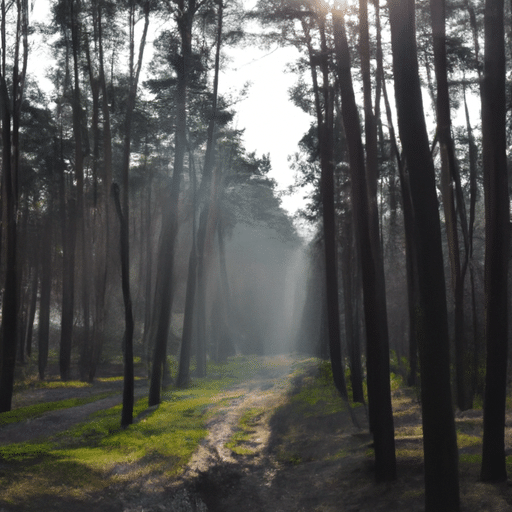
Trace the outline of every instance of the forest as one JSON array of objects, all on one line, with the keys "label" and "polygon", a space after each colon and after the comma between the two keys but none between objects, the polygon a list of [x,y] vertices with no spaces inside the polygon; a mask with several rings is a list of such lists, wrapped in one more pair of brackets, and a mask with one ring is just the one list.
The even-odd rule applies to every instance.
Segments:
[{"label": "forest", "polygon": [[[147,407],[163,406],[170,388],[179,394],[207,377],[212,365],[229,365],[238,357],[270,357],[291,354],[329,360],[328,376],[356,426],[359,403],[367,413],[375,482],[386,485],[398,480],[392,380],[399,373],[406,388],[414,390],[421,409],[425,511],[461,511],[456,415],[483,407],[479,481],[494,484],[507,482],[506,432],[509,295],[509,190],[507,165],[511,140],[510,75],[512,11],[502,0],[387,0],[260,0],[250,5],[238,0],[50,0],[46,20],[33,19],[35,1],[0,0],[1,223],[0,228],[1,323],[0,334],[0,417],[13,411],[13,397],[25,380],[96,383],[102,364],[122,362],[121,428],[130,429],[138,413],[135,387],[142,373],[147,380]],[[288,161],[295,178],[293,191],[305,197],[295,220],[283,207],[268,152],[249,152],[244,145],[244,129],[236,124],[237,105],[250,89],[220,94],[219,81],[227,79],[228,48],[275,48],[292,46],[300,57],[287,65],[295,80],[289,99],[314,120]],[[31,55],[36,50],[48,60],[35,66]],[[307,221],[311,236],[305,237],[296,226]]]}]

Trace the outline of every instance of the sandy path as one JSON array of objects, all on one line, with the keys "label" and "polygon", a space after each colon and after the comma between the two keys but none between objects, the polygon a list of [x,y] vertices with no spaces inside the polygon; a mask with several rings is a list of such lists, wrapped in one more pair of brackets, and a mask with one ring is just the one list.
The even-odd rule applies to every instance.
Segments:
[{"label": "sandy path", "polygon": [[[262,487],[270,487],[275,473],[274,466],[268,454],[268,444],[271,431],[269,422],[276,408],[284,402],[292,384],[291,375],[296,358],[288,356],[278,356],[263,358],[263,364],[254,377],[217,395],[211,410],[212,416],[207,423],[208,435],[204,438],[184,470],[183,474],[174,482],[153,478],[149,481],[137,482],[137,492],[119,496],[123,504],[123,512],[191,511],[202,512],[214,512],[217,508],[215,493],[222,489],[227,493],[243,474],[250,472],[258,481],[260,495]],[[255,409],[262,410],[255,423],[251,425],[250,440],[243,445],[254,453],[240,457],[225,446],[237,430],[241,416],[247,411]],[[207,504],[200,498],[206,494],[211,494],[211,500]],[[215,487],[211,493],[203,488],[211,485]],[[246,510],[260,510],[249,506]]]},{"label": "sandy path", "polygon": [[255,453],[251,457],[256,463],[263,453],[268,444],[269,434],[268,422],[275,408],[282,403],[286,394],[290,388],[290,374],[292,370],[293,359],[287,356],[280,356],[266,359],[263,366],[255,377],[217,396],[218,406],[214,406],[214,414],[207,424],[208,434],[190,461],[186,471],[187,476],[206,471],[214,463],[237,463],[240,457],[235,455],[230,449],[225,446],[237,429],[240,417],[247,411],[254,409],[262,409],[264,413],[253,426],[248,447]]}]

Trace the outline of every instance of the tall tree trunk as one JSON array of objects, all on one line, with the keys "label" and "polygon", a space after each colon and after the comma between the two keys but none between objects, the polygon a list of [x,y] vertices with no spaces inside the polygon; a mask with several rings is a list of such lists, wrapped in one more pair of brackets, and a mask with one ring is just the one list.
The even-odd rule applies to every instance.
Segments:
[{"label": "tall tree trunk", "polygon": [[217,223],[217,233],[219,249],[220,285],[221,298],[222,302],[222,313],[224,332],[220,333],[223,335],[221,349],[221,360],[225,360],[228,355],[235,352],[235,346],[234,346],[231,334],[231,327],[229,321],[232,315],[232,307],[231,294],[227,270],[225,243],[225,236],[224,223],[222,217],[220,217]]},{"label": "tall tree trunk", "polygon": [[478,392],[479,382],[479,374],[481,347],[480,344],[480,328],[476,302],[475,284],[473,258],[473,239],[475,219],[476,203],[478,191],[477,180],[477,167],[478,151],[474,140],[466,97],[466,88],[464,84],[463,91],[466,125],[468,141],[470,194],[470,205],[468,235],[468,251],[471,291],[472,318],[473,328],[473,344],[472,367],[472,379],[471,383],[473,393]]},{"label": "tall tree trunk", "polygon": [[[62,297],[61,330],[59,363],[61,380],[68,381],[71,377],[71,355],[74,321],[74,299],[75,277],[75,255],[76,231],[74,224],[76,205],[74,199],[70,198],[66,200],[64,190],[61,190],[61,215],[63,255],[62,270]],[[62,170],[60,179],[64,182],[65,178]],[[64,188],[63,184],[60,188]]]},{"label": "tall tree trunk", "polygon": [[178,0],[179,13],[178,24],[182,46],[181,65],[177,67],[176,118],[174,164],[170,194],[166,212],[164,212],[157,265],[157,281],[154,304],[154,319],[152,333],[154,350],[150,381],[149,397],[148,402],[150,406],[160,404],[160,398],[163,366],[166,362],[167,340],[169,332],[174,292],[172,281],[177,233],[179,228],[178,221],[178,205],[180,182],[183,171],[185,154],[187,145],[186,135],[187,123],[187,95],[189,71],[191,52],[191,44],[193,17],[195,13],[195,0],[190,0],[186,9],[184,0]]},{"label": "tall tree trunk", "polygon": [[86,252],[87,248],[85,224],[85,207],[84,196],[83,133],[82,121],[83,117],[81,100],[79,66],[79,57],[81,50],[81,24],[79,18],[81,7],[80,0],[72,0],[69,4],[72,41],[73,73],[72,110],[74,149],[74,166],[76,185],[76,206],[75,227],[77,234],[77,241],[81,249],[80,258],[82,270],[81,275],[81,300],[83,311],[82,345],[80,353],[80,376],[82,380],[87,380],[88,366],[87,362],[90,349],[89,314],[88,274],[87,267],[88,256]]},{"label": "tall tree trunk", "polygon": [[509,233],[510,229],[506,142],[505,52],[504,43],[504,0],[485,0],[485,42],[484,75],[482,87],[482,121],[486,240],[485,263],[485,333],[487,348],[487,359],[484,404],[484,426],[481,477],[483,481],[506,481],[505,446],[504,439],[507,374],[508,313],[507,308],[508,299],[507,294],[509,243]]},{"label": "tall tree trunk", "polygon": [[[18,303],[16,247],[17,241],[17,192],[15,187],[16,181],[11,163],[11,114],[9,97],[3,72],[0,76],[0,103],[2,130],[2,187],[4,192],[6,233],[5,245],[6,263],[4,290],[2,304],[2,315],[0,361],[0,412],[10,411],[12,399],[17,342],[17,319]],[[2,38],[5,33],[5,2],[2,0]]]},{"label": "tall tree trunk", "polygon": [[[312,44],[310,29],[303,19],[302,26],[306,41],[310,63],[315,101],[321,169],[320,190],[321,197],[324,245],[324,254],[326,293],[326,310],[329,350],[334,384],[343,399],[348,399],[341,350],[338,287],[335,210],[334,203],[335,192],[334,187],[333,116],[333,108],[332,93],[329,89],[329,81],[325,34],[325,15],[318,18],[319,29],[322,36],[322,56],[320,60],[323,85],[319,87],[316,65],[317,60]],[[325,111],[321,108],[323,103]]]},{"label": "tall tree trunk", "polygon": [[195,237],[195,228],[194,230],[192,244],[189,259],[184,319],[182,337],[179,366],[179,370],[177,380],[177,386],[181,388],[188,386],[190,379],[190,365],[192,342],[193,316],[196,281],[197,269],[197,253]]},{"label": "tall tree trunk", "polygon": [[408,385],[413,386],[417,384],[417,372],[418,368],[417,361],[417,331],[418,327],[417,322],[418,300],[418,281],[416,261],[414,254],[414,216],[408,174],[405,169],[397,143],[384,72],[380,24],[380,20],[377,16],[377,53],[378,67],[382,76],[382,89],[392,150],[396,160],[398,169],[402,199],[405,237],[405,248],[408,301],[409,333],[409,366]]},{"label": "tall tree trunk", "polygon": [[[434,63],[437,86],[436,104],[437,120],[437,136],[439,143],[441,158],[441,187],[445,219],[454,303],[454,320],[456,379],[456,400],[458,408],[463,411],[472,407],[469,363],[467,342],[464,332],[464,283],[467,265],[461,266],[459,241],[454,189],[455,177],[457,173],[454,146],[451,134],[451,120],[447,70],[445,15],[445,0],[430,0],[433,37]],[[458,204],[458,211],[465,212],[464,204]],[[458,200],[464,198],[458,195]]]},{"label": "tall tree trunk", "polygon": [[121,421],[121,426],[125,427],[129,425],[133,422],[134,387],[133,346],[133,333],[134,323],[132,309],[129,274],[129,236],[128,232],[127,219],[122,211],[119,195],[119,186],[113,182],[112,189],[120,224],[120,251],[122,275],[122,288],[125,311],[125,330],[123,339],[124,371],[123,401]]},{"label": "tall tree trunk", "polygon": [[[84,308],[84,324],[85,338],[90,340],[89,344],[83,344],[79,365],[82,380],[93,381],[96,369],[94,353],[98,341],[96,329],[96,309],[95,304],[91,311],[90,303],[96,298],[96,289],[91,295],[91,283],[96,284],[97,267],[101,268],[103,255],[98,243],[102,238],[102,230],[101,217],[98,213],[98,175],[100,155],[100,138],[99,118],[100,104],[99,100],[100,90],[99,78],[95,77],[91,56],[89,37],[85,32],[84,37],[84,44],[90,83],[92,102],[91,130],[93,139],[91,170],[92,176],[92,212],[84,221],[84,229],[88,228],[83,237],[84,248],[82,252],[84,257],[82,264],[82,276],[83,290],[82,297]],[[97,42],[97,16],[93,10],[93,31]],[[92,321],[92,335],[89,334],[90,330],[89,320],[90,316]],[[83,214],[86,215],[88,208]],[[92,273],[93,279],[89,278]]]},{"label": "tall tree trunk", "polygon": [[[39,278],[40,262],[38,257],[35,257],[33,264],[33,271],[31,287],[31,294],[29,311],[28,315],[26,336],[24,349],[28,357],[30,358],[32,351],[32,346],[33,330],[37,305],[37,301],[39,285]],[[37,246],[39,249],[40,245],[40,241],[38,241]]]},{"label": "tall tree trunk", "polygon": [[144,297],[145,308],[144,315],[143,345],[146,356],[147,369],[149,370],[151,357],[150,356],[150,349],[149,338],[151,326],[152,297],[153,265],[152,235],[151,192],[151,184],[149,184],[147,192],[146,207],[146,218],[145,222],[146,238],[145,242],[146,256],[146,273]]},{"label": "tall tree trunk", "polygon": [[[18,346],[17,353],[17,360],[20,364],[24,364],[25,360],[25,334],[27,325],[28,309],[28,283],[30,276],[30,261],[27,252],[28,230],[29,207],[27,193],[20,198],[22,204],[19,208],[17,232],[17,250],[18,280],[17,285],[18,289],[17,293],[19,297],[17,319],[18,323],[17,332],[17,342]],[[18,175],[19,165],[16,165],[15,175]]]},{"label": "tall tree trunk", "polygon": [[50,323],[52,274],[51,265],[52,237],[52,226],[51,209],[45,221],[41,246],[41,291],[39,313],[38,346],[38,358],[39,376],[42,381],[44,378],[48,356]]},{"label": "tall tree trunk", "polygon": [[[350,58],[342,11],[334,10],[333,15],[333,22],[338,73],[342,104],[342,115],[348,147],[351,178],[352,201],[355,223],[355,231],[362,271],[363,295],[367,345],[367,368],[368,396],[370,416],[370,427],[373,433],[375,450],[376,474],[377,481],[390,481],[396,479],[396,462],[389,374],[389,347],[384,283],[380,244],[372,237],[379,236],[370,227],[378,225],[378,211],[369,207],[368,190],[360,125],[352,83]],[[370,214],[374,216],[373,222],[369,219]]]},{"label": "tall tree trunk", "polygon": [[[383,323],[377,328],[381,330],[376,346],[371,349],[368,344],[367,358],[369,387],[373,378],[370,374],[375,371],[376,375],[382,371],[389,375],[389,343],[383,253],[380,234],[379,221],[379,214],[377,202],[378,166],[377,129],[372,103],[372,91],[370,73],[370,48],[368,24],[368,9],[367,0],[359,0],[360,47],[361,67],[363,84],[366,163],[365,167],[368,211],[368,225],[372,255],[372,260],[375,266],[375,299],[382,310],[380,319]],[[352,86],[350,72],[345,75],[346,84],[343,83],[340,76],[340,87]],[[383,363],[385,368],[380,368],[380,357],[387,358],[387,363]],[[385,380],[383,376],[376,377],[376,386]],[[348,60],[346,64],[350,65],[348,46],[344,54]],[[350,136],[352,144],[357,143],[352,132]],[[363,264],[363,284],[365,277],[365,269]],[[381,351],[378,356],[376,350],[380,349],[382,343]],[[342,110],[349,107],[343,103]],[[370,420],[372,415],[370,397]],[[361,227],[356,225],[356,234]],[[365,254],[360,254],[360,258],[365,258]],[[345,124],[349,118],[344,116]],[[355,119],[350,119],[350,123],[354,123]],[[353,128],[345,126],[345,130]],[[376,318],[371,322],[376,324]],[[364,164],[364,157],[360,164]],[[389,398],[389,406],[391,409],[391,403]],[[355,150],[354,144],[351,151]],[[351,161],[351,170],[353,165]]]},{"label": "tall tree trunk", "polygon": [[[213,85],[213,100],[207,134],[207,143],[203,173],[199,195],[199,201],[201,208],[197,233],[197,246],[194,241],[189,261],[194,266],[189,269],[189,279],[197,280],[197,301],[194,301],[196,286],[187,287],[187,301],[189,288],[191,294],[188,314],[192,315],[194,310],[193,303],[197,302],[197,365],[196,374],[201,377],[206,375],[206,334],[205,330],[206,320],[206,270],[204,253],[207,234],[207,225],[209,220],[213,197],[211,193],[213,168],[215,163],[215,141],[218,89],[220,65],[220,56],[222,41],[223,19],[223,0],[218,1],[216,50]],[[184,322],[191,326],[183,335],[182,345],[191,343],[191,334],[192,320],[185,317]],[[183,355],[190,354],[190,347],[186,347]],[[184,358],[183,363],[187,363]]]},{"label": "tall tree trunk", "polygon": [[142,64],[149,22],[150,1],[146,1],[143,6],[144,12],[144,26],[139,47],[139,52],[136,66],[134,62],[135,54],[135,35],[136,9],[135,2],[131,3],[129,13],[130,71],[130,87],[126,110],[122,172],[123,187],[122,206],[119,196],[119,188],[114,184],[112,188],[120,224],[121,268],[122,272],[122,287],[125,312],[125,330],[123,343],[124,347],[124,376],[123,399],[121,426],[125,427],[133,422],[134,388],[133,339],[134,325],[130,284],[129,233],[129,174],[131,147],[131,130],[132,120],[141,68]]},{"label": "tall tree trunk", "polygon": [[[2,127],[2,186],[3,190],[6,234],[5,239],[5,277],[2,307],[2,322],[0,336],[0,413],[11,410],[18,332],[17,317],[19,296],[18,288],[18,274],[21,270],[17,261],[17,224],[18,202],[18,179],[20,158],[19,139],[19,129],[28,57],[28,0],[16,0],[17,22],[15,39],[12,84],[12,99],[9,95],[6,79],[7,62],[6,29],[6,9],[5,0],[0,3],[1,15],[1,32],[2,52],[0,78],[0,116]],[[21,66],[20,70],[20,51],[22,51]]]},{"label": "tall tree trunk", "polygon": [[449,343],[441,233],[435,181],[435,172],[425,123],[416,49],[414,0],[389,0],[389,4],[396,100],[400,135],[410,180],[411,195],[414,211],[414,236],[419,281],[418,336],[421,370],[421,390],[425,471],[425,500],[426,512],[459,511],[458,455],[451,397]]},{"label": "tall tree trunk", "polygon": [[358,331],[359,327],[355,321],[359,319],[354,307],[355,297],[359,283],[356,258],[354,258],[354,244],[352,212],[347,207],[344,222],[344,234],[341,244],[342,276],[345,319],[345,332],[350,364],[350,376],[352,387],[352,398],[354,402],[364,403],[364,397],[362,376],[361,355],[361,349],[359,343]]},{"label": "tall tree trunk", "polygon": [[106,296],[110,256],[110,238],[111,212],[109,200],[111,196],[112,170],[112,142],[110,120],[110,108],[104,69],[102,3],[98,1],[97,6],[96,19],[98,43],[97,41],[99,66],[98,75],[98,82],[102,97],[101,104],[103,123],[103,152],[101,208],[103,219],[103,232],[98,234],[98,248],[96,252],[95,273],[95,300],[92,349],[91,360],[91,370],[89,374],[89,382],[94,379],[95,370],[100,360],[104,337],[106,314]]},{"label": "tall tree trunk", "polygon": [[197,179],[191,153],[189,153],[190,167],[190,178],[193,189],[193,196],[192,237],[192,244],[189,257],[187,283],[183,326],[178,375],[177,380],[177,386],[181,388],[188,386],[190,379],[190,364],[192,349],[192,338],[193,328],[195,295],[197,276],[196,213],[197,205]]}]

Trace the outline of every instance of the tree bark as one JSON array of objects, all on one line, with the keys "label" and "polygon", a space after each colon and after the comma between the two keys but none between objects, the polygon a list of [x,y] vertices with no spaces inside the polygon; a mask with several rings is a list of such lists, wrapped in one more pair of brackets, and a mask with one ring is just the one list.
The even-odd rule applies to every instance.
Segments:
[{"label": "tree bark", "polygon": [[[6,79],[6,9],[5,0],[0,3],[1,15],[1,27],[2,55],[0,77],[0,116],[2,128],[2,185],[5,204],[5,277],[2,307],[2,318],[0,348],[0,412],[5,412],[11,409],[18,334],[18,322],[17,315],[19,303],[18,276],[21,272],[17,258],[18,177],[20,157],[19,142],[19,129],[28,57],[28,0],[17,0],[17,21],[12,80],[12,95],[10,99]],[[20,68],[20,47],[22,47],[21,69]]]},{"label": "tree bark", "polygon": [[100,360],[104,337],[106,314],[106,294],[109,270],[110,252],[109,241],[110,237],[111,213],[110,204],[112,176],[112,143],[109,101],[104,69],[103,34],[102,2],[97,2],[97,11],[98,60],[99,60],[98,80],[102,98],[101,105],[103,121],[103,140],[102,209],[104,220],[104,227],[103,232],[99,238],[95,272],[95,314],[93,330],[93,339],[91,372],[88,380],[94,380],[94,371]]},{"label": "tree bark", "polygon": [[[472,407],[472,401],[470,381],[470,374],[467,342],[464,331],[465,326],[464,315],[464,283],[467,265],[461,266],[455,193],[454,194],[455,176],[457,175],[455,151],[451,134],[451,120],[447,70],[445,15],[445,0],[430,0],[433,37],[434,65],[437,85],[436,105],[437,119],[437,135],[439,143],[441,159],[441,187],[445,219],[454,303],[454,323],[456,378],[456,402],[459,409],[463,411]],[[457,204],[460,215],[465,215],[465,209],[463,204]],[[457,203],[463,198],[460,194],[457,198]]]},{"label": "tree bark", "polygon": [[75,224],[74,228],[77,232],[77,239],[80,249],[80,258],[82,269],[81,278],[81,293],[83,313],[82,345],[80,353],[80,376],[82,380],[87,380],[87,355],[90,349],[89,314],[88,273],[87,264],[88,260],[85,222],[84,186],[83,143],[83,128],[82,123],[83,119],[79,69],[79,57],[81,49],[81,24],[79,18],[81,7],[80,0],[72,0],[69,5],[70,9],[71,38],[72,42],[73,72],[72,109],[72,120],[74,144],[74,168],[76,184],[76,201]]},{"label": "tree bark", "polygon": [[[196,286],[187,286],[187,301],[189,290],[191,295],[188,313],[192,315],[194,308],[194,303],[196,302],[197,332],[197,368],[196,372],[199,377],[204,377],[206,373],[206,334],[205,330],[206,320],[206,269],[204,253],[207,234],[207,227],[214,196],[211,192],[212,188],[212,177],[215,160],[215,141],[218,89],[223,23],[223,0],[218,1],[216,48],[213,87],[213,100],[207,132],[207,143],[203,173],[199,195],[199,203],[202,207],[199,219],[199,224],[197,232],[197,245],[194,241],[189,261],[189,278],[197,282],[197,301],[195,300]],[[184,344],[191,345],[192,319],[188,319],[186,313],[184,321],[188,330],[183,332],[182,349]],[[190,347],[185,347],[184,356],[190,357]],[[182,361],[186,365],[186,358]],[[184,372],[188,373],[184,367]],[[184,374],[181,379],[185,378]]]},{"label": "tree bark", "polygon": [[186,9],[184,0],[178,0],[178,26],[182,45],[181,64],[176,69],[177,75],[175,146],[173,175],[167,210],[164,214],[157,264],[157,283],[154,302],[155,310],[152,334],[154,341],[154,349],[150,381],[149,398],[149,406],[160,404],[160,398],[163,366],[166,362],[167,340],[169,333],[174,292],[172,280],[174,264],[175,250],[178,227],[178,205],[180,182],[183,171],[185,154],[187,145],[186,135],[187,123],[187,91],[191,51],[193,18],[195,13],[195,0],[190,0]]},{"label": "tree bark", "polygon": [[50,319],[51,305],[51,289],[52,281],[51,262],[52,240],[52,219],[50,214],[45,220],[41,248],[42,252],[41,265],[41,292],[39,312],[38,344],[39,350],[38,358],[39,376],[43,381],[47,363],[49,342]]},{"label": "tree bark", "polygon": [[[333,105],[332,96],[329,85],[327,54],[325,38],[325,15],[321,14],[317,20],[322,40],[321,56],[316,55],[313,49],[310,28],[304,19],[301,20],[310,62],[316,111],[321,173],[320,184],[324,246],[324,256],[326,292],[326,308],[327,328],[329,343],[329,351],[334,384],[341,396],[346,400],[348,396],[345,379],[341,350],[338,287],[335,210],[334,203],[334,163],[333,140]],[[322,80],[322,88],[319,84],[317,72],[318,62],[321,66]]]},{"label": "tree bark", "polygon": [[134,385],[133,338],[134,324],[130,284],[129,231],[129,174],[131,147],[131,130],[132,120],[140,74],[149,24],[150,2],[146,1],[143,6],[144,12],[144,26],[139,47],[137,63],[134,62],[135,54],[134,46],[135,42],[135,17],[136,9],[135,2],[131,3],[129,11],[129,28],[130,62],[129,69],[130,87],[126,110],[124,128],[124,142],[122,168],[122,180],[123,184],[122,205],[119,196],[119,187],[114,183],[112,189],[120,224],[120,238],[123,300],[125,309],[125,330],[123,342],[124,352],[124,378],[121,426],[125,427],[133,423]]},{"label": "tree bark", "polygon": [[125,312],[125,330],[123,338],[124,370],[123,402],[122,407],[121,426],[126,427],[133,422],[134,388],[133,344],[133,333],[134,325],[130,287],[129,272],[129,230],[127,224],[127,219],[122,211],[120,199],[119,187],[116,183],[112,183],[112,191],[120,224],[120,251],[122,275],[122,289]]},{"label": "tree bark", "polygon": [[410,180],[411,195],[414,211],[414,237],[419,281],[418,336],[421,370],[421,393],[423,420],[423,435],[425,470],[425,506],[427,512],[459,511],[458,455],[451,397],[449,343],[441,233],[435,182],[435,173],[425,123],[416,49],[414,0],[389,0],[389,4],[396,100],[400,135]]},{"label": "tree bark", "polygon": [[480,324],[477,312],[473,258],[473,239],[475,219],[476,201],[478,192],[477,179],[477,168],[478,150],[474,140],[466,97],[466,89],[463,85],[463,90],[465,114],[468,142],[470,194],[470,204],[468,234],[468,251],[471,291],[472,318],[473,328],[473,344],[472,367],[472,378],[471,382],[473,394],[479,392],[479,376],[480,360],[482,348],[480,342]]},{"label": "tree bark", "polygon": [[[2,306],[1,344],[0,357],[0,412],[6,412],[11,410],[17,342],[17,323],[18,300],[17,277],[18,272],[16,255],[17,235],[17,192],[15,187],[16,181],[11,162],[11,112],[8,92],[4,74],[0,74],[0,105],[2,129],[2,185],[5,201],[5,212],[6,234],[5,242],[6,268]],[[2,0],[2,34],[5,34],[5,2]]]},{"label": "tree bark", "polygon": [[363,297],[367,344],[367,375],[370,418],[370,427],[373,433],[375,452],[375,472],[377,481],[390,481],[396,479],[396,462],[389,374],[389,346],[385,294],[380,246],[373,238],[376,234],[371,229],[371,225],[378,225],[378,217],[371,222],[369,215],[377,216],[378,211],[369,207],[368,189],[358,112],[352,84],[350,58],[344,23],[343,14],[338,10],[333,10],[333,20],[338,76],[342,102],[342,115],[348,147],[351,179],[352,201],[355,223],[355,231],[362,271]]},{"label": "tree bark", "polygon": [[507,348],[508,338],[507,293],[510,219],[509,214],[509,206],[506,143],[505,52],[504,43],[504,0],[485,0],[485,35],[484,77],[482,87],[482,121],[486,243],[485,258],[485,333],[487,349],[487,358],[484,403],[484,424],[481,479],[488,482],[506,481],[505,447],[504,438],[507,377]]},{"label": "tree bark", "polygon": [[354,242],[352,213],[348,206],[346,206],[341,252],[342,269],[343,294],[345,317],[345,332],[350,364],[350,378],[352,386],[352,396],[353,402],[364,403],[364,399],[361,358],[361,348],[359,343],[358,328],[358,316],[355,310],[357,303],[355,299],[360,284],[359,279],[359,273],[357,269],[357,260],[354,256]]},{"label": "tree bark", "polygon": [[[24,349],[28,357],[30,358],[32,351],[32,342],[34,327],[35,316],[37,307],[37,301],[39,285],[39,280],[40,262],[38,257],[35,257],[31,287],[31,294],[29,311],[28,315],[26,336]],[[40,240],[37,245],[40,246]]]}]

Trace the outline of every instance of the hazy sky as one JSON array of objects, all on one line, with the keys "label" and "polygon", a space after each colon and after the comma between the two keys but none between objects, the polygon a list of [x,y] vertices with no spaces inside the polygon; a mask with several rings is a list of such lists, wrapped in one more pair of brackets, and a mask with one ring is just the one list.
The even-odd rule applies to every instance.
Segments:
[{"label": "hazy sky", "polygon": [[[309,127],[312,118],[291,103],[288,98],[288,90],[296,80],[295,76],[286,72],[286,64],[295,60],[299,56],[294,48],[281,48],[274,50],[246,49],[226,51],[233,59],[220,77],[219,88],[224,91],[234,88],[241,88],[246,81],[251,83],[247,98],[236,106],[237,114],[235,122],[239,129],[245,128],[244,140],[247,150],[256,151],[258,155],[270,153],[273,172],[273,176],[278,182],[280,188],[285,188],[293,183],[293,173],[286,158],[297,151],[297,144]],[[293,212],[301,205],[302,192],[292,197],[283,197],[283,206]]]},{"label": "hazy sky", "polygon": [[[224,49],[230,60],[220,76],[219,88],[221,92],[232,91],[235,95],[247,81],[251,83],[246,99],[235,106],[237,113],[235,124],[238,129],[245,129],[244,141],[248,151],[256,151],[258,156],[270,153],[273,176],[277,181],[280,189],[284,189],[293,183],[293,173],[289,168],[287,157],[296,151],[298,142],[309,127],[311,118],[289,102],[288,90],[295,80],[294,76],[286,72],[286,64],[295,60],[299,54],[292,48],[280,48],[272,50],[264,50],[254,47],[239,49]],[[30,53],[30,67],[32,71],[37,68],[44,68],[49,64],[47,51],[44,47],[37,48],[37,43]],[[49,0],[35,0],[32,21],[49,20]],[[283,206],[293,214],[301,204],[303,194],[299,193],[293,197],[282,197]],[[145,62],[149,61],[152,51],[152,38],[150,34],[145,54]],[[245,5],[254,5],[254,0],[244,0]],[[157,26],[153,28],[157,33],[161,26]]]}]

